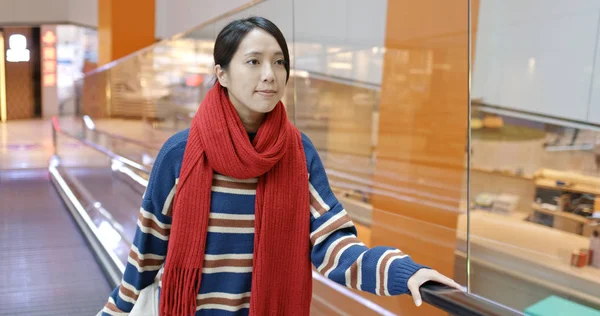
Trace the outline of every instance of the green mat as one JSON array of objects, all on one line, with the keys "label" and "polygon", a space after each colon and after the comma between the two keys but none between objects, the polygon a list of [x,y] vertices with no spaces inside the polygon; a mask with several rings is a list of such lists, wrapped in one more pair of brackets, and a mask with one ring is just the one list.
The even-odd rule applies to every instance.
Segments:
[{"label": "green mat", "polygon": [[556,296],[551,296],[525,309],[525,314],[529,316],[600,316],[600,311]]}]

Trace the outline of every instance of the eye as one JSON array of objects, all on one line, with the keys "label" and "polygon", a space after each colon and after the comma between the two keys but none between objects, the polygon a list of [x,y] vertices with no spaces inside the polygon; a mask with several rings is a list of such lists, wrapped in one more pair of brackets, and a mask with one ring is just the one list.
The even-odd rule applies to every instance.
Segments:
[{"label": "eye", "polygon": [[259,63],[258,60],[254,59],[250,59],[252,60],[248,60],[247,63],[251,65],[257,65]]},{"label": "eye", "polygon": [[284,59],[280,59],[275,62],[277,65],[278,65],[282,66],[286,64],[286,63]]}]

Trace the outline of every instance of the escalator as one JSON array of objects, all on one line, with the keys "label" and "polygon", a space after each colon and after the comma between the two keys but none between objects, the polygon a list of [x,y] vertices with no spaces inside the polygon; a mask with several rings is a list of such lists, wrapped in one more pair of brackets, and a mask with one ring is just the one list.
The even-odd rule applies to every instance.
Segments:
[{"label": "escalator", "polygon": [[2,222],[0,233],[0,272],[2,283],[0,287],[0,315],[93,315],[102,308],[111,290],[111,286],[73,219],[69,215],[57,191],[52,187],[48,170],[23,170],[21,171],[0,171],[0,194]]},{"label": "escalator", "polygon": [[108,212],[115,222],[121,226],[125,236],[122,236],[131,242],[136,229],[138,214],[142,199],[142,193],[135,190],[132,186],[121,179],[110,168],[66,168],[70,175],[78,181],[81,185],[99,205]]},{"label": "escalator", "polygon": [[[132,161],[121,156],[121,151],[116,147],[107,148],[83,138],[78,137],[77,133],[64,131],[56,123],[55,132],[69,139],[73,139],[93,149],[96,154],[104,156],[104,162],[94,167],[70,166],[62,165],[58,156],[50,168],[59,187],[62,182],[67,188],[62,191],[72,191],[72,194],[63,194],[63,199],[71,199],[68,203],[74,218],[87,217],[87,221],[80,221],[79,226],[86,231],[85,235],[92,246],[111,285],[116,285],[122,276],[124,266],[136,226],[138,212],[143,192],[147,184],[148,170],[138,161]],[[496,315],[523,315],[521,313],[477,296],[433,283],[423,285],[420,290],[424,302],[437,307],[453,315],[471,315],[475,316]],[[336,297],[323,297],[325,305],[333,307],[334,301],[353,307],[353,313],[363,315],[392,315],[394,314],[342,286],[318,274],[313,274],[315,291],[322,287],[328,289],[320,293],[328,293]],[[102,145],[114,144],[112,141]],[[120,141],[127,140],[120,136]],[[313,300],[318,303],[318,299]]]}]

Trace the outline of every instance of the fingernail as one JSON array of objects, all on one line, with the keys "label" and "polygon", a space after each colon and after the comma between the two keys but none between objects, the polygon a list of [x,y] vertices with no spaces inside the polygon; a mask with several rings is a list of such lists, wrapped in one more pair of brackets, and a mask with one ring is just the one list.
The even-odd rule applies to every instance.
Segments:
[{"label": "fingernail", "polygon": [[421,300],[417,300],[416,302],[416,306],[420,307],[422,303],[422,301]]}]

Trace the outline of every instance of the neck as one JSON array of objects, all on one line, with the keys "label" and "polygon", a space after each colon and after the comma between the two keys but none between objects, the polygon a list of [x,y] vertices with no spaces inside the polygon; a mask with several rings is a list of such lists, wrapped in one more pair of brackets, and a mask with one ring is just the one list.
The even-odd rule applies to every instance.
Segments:
[{"label": "neck", "polygon": [[254,133],[257,132],[264,119],[265,115],[266,114],[249,111],[253,113],[246,113],[242,114],[241,111],[237,110],[238,114],[246,131],[250,133]]},{"label": "neck", "polygon": [[247,107],[241,104],[234,98],[229,97],[234,107],[239,116],[246,131],[250,133],[256,133],[264,120],[266,114],[253,111]]}]

